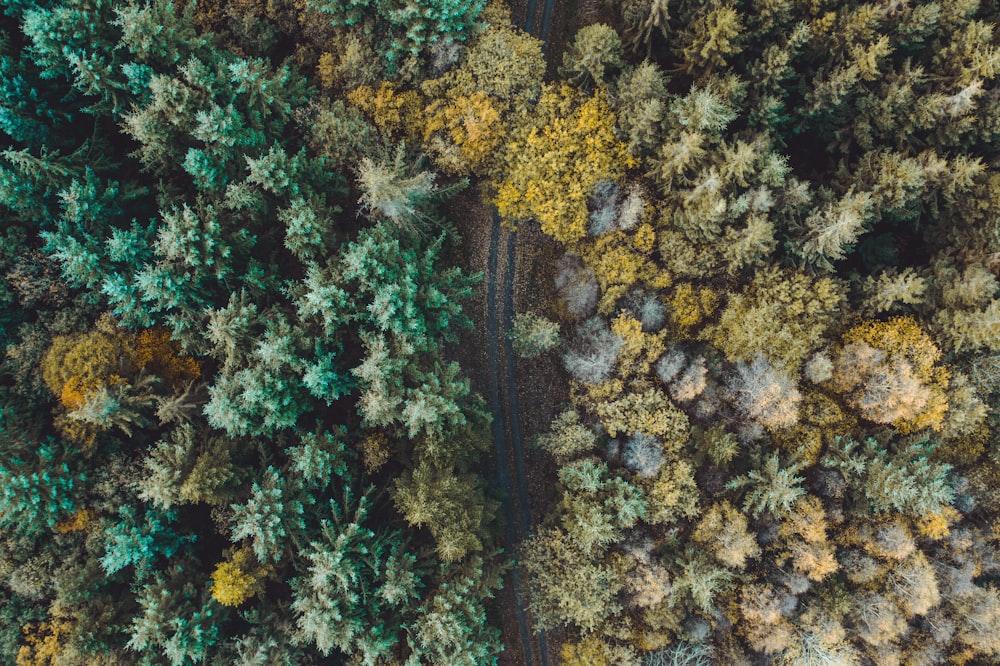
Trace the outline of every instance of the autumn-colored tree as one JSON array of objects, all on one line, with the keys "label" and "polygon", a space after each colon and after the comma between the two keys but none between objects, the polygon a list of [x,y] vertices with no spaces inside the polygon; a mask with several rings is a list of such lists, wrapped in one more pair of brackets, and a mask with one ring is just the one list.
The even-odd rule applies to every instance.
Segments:
[{"label": "autumn-colored tree", "polygon": [[508,166],[505,176],[497,185],[496,205],[501,215],[512,222],[532,218],[541,223],[542,231],[567,244],[585,237],[588,214],[587,202],[599,182],[620,178],[631,163],[623,145],[615,139],[613,132],[614,118],[604,94],[600,92],[584,98],[570,88],[548,86],[541,95],[533,121],[516,129],[506,148]]},{"label": "autumn-colored tree", "polygon": [[949,382],[949,371],[938,364],[942,352],[912,318],[892,318],[886,322],[870,322],[856,326],[845,333],[835,361],[831,383],[835,390],[844,393],[865,418],[880,423],[891,423],[905,433],[927,428],[941,429],[948,406],[946,392]]},{"label": "autumn-colored tree", "polygon": [[269,567],[257,565],[249,548],[244,547],[233,551],[228,557],[217,565],[211,576],[212,584],[212,594],[215,600],[225,606],[239,606],[260,591],[260,580],[269,574]]},{"label": "autumn-colored tree", "polygon": [[693,535],[693,539],[708,548],[719,562],[727,566],[739,569],[745,568],[748,559],[756,558],[761,552],[754,538],[748,531],[748,519],[730,504],[724,501],[709,508],[703,515]]}]

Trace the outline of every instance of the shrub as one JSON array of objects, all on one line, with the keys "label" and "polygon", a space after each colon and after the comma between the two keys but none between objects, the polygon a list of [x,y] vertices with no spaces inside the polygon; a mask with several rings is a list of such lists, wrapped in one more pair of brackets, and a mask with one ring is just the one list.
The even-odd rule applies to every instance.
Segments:
[{"label": "shrub", "polygon": [[525,358],[538,356],[555,348],[560,343],[560,325],[534,313],[521,313],[515,317],[512,329],[508,334],[518,355]]}]

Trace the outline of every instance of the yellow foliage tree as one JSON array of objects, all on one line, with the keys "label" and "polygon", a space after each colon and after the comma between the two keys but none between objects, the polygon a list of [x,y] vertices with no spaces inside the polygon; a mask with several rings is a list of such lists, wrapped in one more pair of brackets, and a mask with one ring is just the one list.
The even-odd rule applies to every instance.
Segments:
[{"label": "yellow foliage tree", "polygon": [[221,604],[227,606],[238,606],[256,594],[259,590],[261,580],[270,574],[270,568],[257,563],[250,548],[245,547],[230,552],[229,558],[219,563],[211,575],[213,598]]},{"label": "yellow foliage tree", "polygon": [[594,406],[594,410],[611,437],[638,432],[662,438],[666,451],[675,451],[686,442],[690,430],[688,417],[672,403],[665,393],[656,387],[642,392],[630,392],[616,400],[600,402]]},{"label": "yellow foliage tree", "polygon": [[712,505],[702,516],[692,535],[692,539],[710,552],[722,564],[730,568],[745,569],[748,559],[753,559],[759,556],[760,550],[754,536],[748,529],[748,521],[745,515],[727,501],[723,501]]},{"label": "yellow foliage tree", "polygon": [[167,387],[175,389],[200,376],[200,367],[195,359],[181,354],[179,346],[171,340],[169,332],[162,328],[147,329],[135,335],[103,326],[84,333],[55,337],[42,360],[41,368],[44,382],[69,410],[79,409],[90,395],[101,388],[130,383],[140,371],[159,377]]},{"label": "yellow foliage tree", "polygon": [[86,507],[77,511],[63,520],[56,523],[54,527],[56,531],[62,534],[86,530],[93,518],[93,512]]},{"label": "yellow foliage tree", "polygon": [[916,526],[921,536],[934,540],[939,540],[947,536],[950,532],[950,527],[961,518],[961,514],[951,506],[943,506],[937,511],[932,511],[916,521]]},{"label": "yellow foliage tree", "polygon": [[684,460],[664,463],[656,477],[642,484],[646,494],[646,522],[656,525],[672,522],[681,518],[695,518],[698,514],[698,487],[694,479],[694,468]]},{"label": "yellow foliage tree", "polygon": [[537,123],[515,129],[513,138],[506,150],[507,172],[498,184],[495,203],[500,214],[511,222],[536,218],[544,232],[564,243],[571,244],[585,238],[588,216],[587,202],[599,182],[619,180],[633,163],[626,146],[614,137],[615,117],[603,92],[599,91],[590,97],[581,99],[580,93],[568,86],[547,86],[542,95],[536,111]]},{"label": "yellow foliage tree", "polygon": [[195,359],[181,354],[179,345],[171,339],[170,332],[162,326],[141,331],[135,340],[134,349],[138,367],[160,378],[170,387],[176,389],[191,381],[200,377],[200,367]]},{"label": "yellow foliage tree", "polygon": [[426,111],[426,121],[424,125],[424,145],[436,155],[437,162],[446,172],[457,174],[470,172],[481,173],[495,155],[506,132],[499,108],[490,97],[481,91],[475,91],[467,96],[460,96],[450,102],[435,100]]},{"label": "yellow foliage tree", "polygon": [[390,135],[402,138],[409,142],[418,143],[423,134],[423,122],[422,103],[419,94],[414,90],[399,91],[393,83],[383,82],[376,88],[363,84],[346,95],[349,102],[360,109],[371,118],[378,128]]},{"label": "yellow foliage tree", "polygon": [[717,292],[707,287],[696,287],[688,282],[677,284],[670,298],[669,316],[680,337],[686,337],[690,331],[712,315],[718,307],[719,299]]},{"label": "yellow foliage tree", "polygon": [[622,340],[622,344],[617,361],[623,376],[637,375],[642,376],[648,374],[652,365],[665,353],[665,332],[653,333],[643,333],[641,322],[633,317],[626,314],[621,314],[612,322],[611,331]]},{"label": "yellow foliage tree", "polygon": [[587,268],[592,270],[603,292],[597,309],[603,314],[612,314],[619,299],[625,295],[632,286],[640,282],[656,289],[670,287],[671,275],[657,266],[650,255],[656,235],[648,224],[643,224],[633,233],[619,231],[603,235],[592,242],[581,242],[575,247]]},{"label": "yellow foliage tree", "polygon": [[779,562],[790,559],[795,569],[804,574],[811,580],[818,582],[840,568],[835,556],[833,544],[827,541],[827,521],[825,511],[819,499],[812,495],[798,498],[793,506],[791,512],[781,524],[779,528],[779,536],[783,539],[787,549],[779,554]]},{"label": "yellow foliage tree", "polygon": [[24,644],[19,649],[16,659],[16,666],[48,666],[63,663],[71,663],[62,659],[63,649],[68,637],[74,633],[72,622],[66,619],[50,619],[39,623],[26,625],[23,629],[24,635]]},{"label": "yellow foliage tree", "polygon": [[566,643],[561,647],[562,666],[630,666],[639,664],[639,659],[632,649],[627,647],[612,645],[595,635],[590,635],[575,643]]},{"label": "yellow foliage tree", "polygon": [[41,364],[43,380],[55,396],[59,396],[68,409],[75,409],[82,405],[87,394],[103,386],[110,386],[124,381],[123,377],[134,373],[139,366],[134,350],[126,342],[125,335],[113,335],[97,329],[84,333],[55,337]]},{"label": "yellow foliage tree", "polygon": [[843,345],[837,350],[831,382],[833,389],[847,395],[849,401],[865,419],[878,423],[890,423],[906,434],[927,428],[938,430],[942,428],[948,407],[949,371],[937,363],[943,353],[912,317],[896,317],[884,322],[867,322],[852,328],[843,335]]}]

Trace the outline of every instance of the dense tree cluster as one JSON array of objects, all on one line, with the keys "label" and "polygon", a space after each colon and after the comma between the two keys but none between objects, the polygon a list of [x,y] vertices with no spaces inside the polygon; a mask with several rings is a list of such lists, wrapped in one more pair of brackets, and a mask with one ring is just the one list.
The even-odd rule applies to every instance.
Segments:
[{"label": "dense tree cluster", "polygon": [[[497,206],[523,222],[534,219],[566,252],[555,283],[562,314],[559,353],[571,382],[569,404],[537,442],[558,464],[558,488],[548,515],[522,550],[534,613],[543,626],[571,629],[561,653],[565,664],[993,664],[998,658],[998,479],[996,350],[1000,342],[996,174],[997,8],[989,2],[796,2],[628,0],[614,5],[617,23],[580,29],[563,58],[563,101],[554,113],[543,92],[527,141],[512,133],[513,154],[497,184]],[[565,130],[587,126],[580,109],[606,104],[584,143]]]},{"label": "dense tree cluster", "polygon": [[513,319],[508,345],[533,368],[545,354],[563,365],[569,387],[536,447],[554,462],[546,509],[516,555],[536,625],[561,629],[563,664],[974,664],[1000,661],[1000,233],[998,8],[988,0],[623,0],[571,37],[548,76],[540,42],[516,29],[500,2],[452,0],[220,0],[8,0],[0,20],[0,660],[8,664],[494,664],[503,645],[492,600],[510,559],[497,553],[497,493],[485,480],[490,415],[448,347],[470,323],[462,308],[478,280],[452,265],[462,242],[444,211],[448,197],[469,185],[512,226],[537,224],[557,249],[550,294]]},{"label": "dense tree cluster", "polygon": [[[502,649],[486,607],[504,571],[491,530],[496,508],[475,462],[486,445],[487,415],[461,368],[444,351],[467,321],[461,308],[477,279],[447,264],[458,240],[439,205],[464,183],[444,182],[396,137],[366,121],[362,107],[345,102],[355,85],[326,86],[319,63],[330,32],[357,39],[371,28],[387,58],[372,69],[380,77],[422,77],[443,54],[478,33],[481,4],[436,2],[384,5],[209,3],[44,0],[4,3],[0,27],[0,341],[4,352],[0,378],[0,615],[0,662],[23,664],[141,663],[146,664],[486,664]],[[293,37],[304,46],[292,59],[281,51]]]}]

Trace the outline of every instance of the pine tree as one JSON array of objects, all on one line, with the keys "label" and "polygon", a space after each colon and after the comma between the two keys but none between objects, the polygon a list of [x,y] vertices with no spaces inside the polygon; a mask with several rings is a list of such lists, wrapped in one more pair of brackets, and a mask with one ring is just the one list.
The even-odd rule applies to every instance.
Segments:
[{"label": "pine tree", "polygon": [[394,74],[407,65],[407,60],[424,53],[432,46],[441,43],[446,44],[463,41],[468,38],[478,23],[477,18],[486,3],[479,0],[471,3],[454,0],[396,0],[384,3],[374,3],[370,0],[310,0],[309,4],[317,10],[330,16],[333,24],[347,26],[366,24],[369,32],[377,32],[378,45],[388,71]]},{"label": "pine tree", "polygon": [[621,530],[632,526],[646,515],[646,503],[641,489],[630,484],[622,478],[610,476],[607,465],[587,459],[561,467],[557,473],[562,487],[562,498],[560,504],[561,522],[567,534],[581,551],[589,555],[601,552],[621,537]]},{"label": "pine tree", "polygon": [[223,503],[234,498],[235,482],[240,476],[234,464],[233,448],[237,443],[224,437],[197,430],[194,426],[187,423],[177,426],[151,448],[143,462],[145,480],[138,497],[168,511],[172,506],[195,502]]},{"label": "pine tree", "polygon": [[251,487],[249,496],[244,504],[231,504],[232,514],[230,539],[235,543],[248,538],[256,558],[263,564],[282,561],[290,544],[300,543],[305,526],[303,501],[276,468],[268,467]]},{"label": "pine tree", "polygon": [[[29,447],[9,449],[0,464],[0,479],[3,489],[0,495],[0,526],[18,536],[37,536],[54,527],[62,519],[73,512],[77,507],[76,497],[81,491],[80,484],[87,479],[85,474],[70,467],[71,451],[51,437],[41,442],[32,442]],[[14,436],[20,438],[16,433],[3,432],[4,439]]]},{"label": "pine tree", "polygon": [[800,485],[805,479],[795,475],[805,466],[800,462],[782,468],[780,459],[776,454],[766,459],[760,467],[750,470],[747,474],[731,481],[726,485],[727,489],[735,490],[750,486],[750,490],[744,496],[743,509],[757,517],[766,511],[777,516],[787,515],[792,509],[793,503],[806,492]]},{"label": "pine tree", "polygon": [[428,171],[416,172],[407,166],[404,148],[399,146],[391,162],[379,163],[366,156],[358,167],[358,181],[362,191],[360,203],[374,217],[390,220],[400,231],[412,233],[422,230],[433,219],[428,215],[427,207],[442,196],[434,182],[436,175]]},{"label": "pine tree", "polygon": [[421,584],[419,574],[413,570],[414,557],[401,549],[399,534],[377,534],[365,525],[370,507],[370,497],[364,494],[356,500],[348,494],[340,501],[329,501],[329,517],[320,521],[319,538],[302,551],[305,576],[291,580],[293,595],[292,609],[296,616],[296,641],[314,645],[324,657],[336,649],[346,654],[359,656],[364,663],[375,663],[386,656],[401,639],[401,614],[418,594]]},{"label": "pine tree", "polygon": [[427,527],[435,539],[438,556],[445,562],[456,562],[469,553],[480,550],[483,546],[484,522],[492,509],[483,495],[483,489],[475,475],[447,467],[443,468],[429,462],[422,462],[419,466],[397,478],[393,490],[393,498],[397,508],[410,524],[417,527]]},{"label": "pine tree", "polygon": [[407,633],[407,642],[412,650],[406,666],[417,666],[421,664],[441,664],[445,666],[474,666],[497,663],[497,655],[503,648],[498,630],[488,624],[486,605],[500,587],[504,568],[493,558],[487,560],[477,554],[460,564],[445,564],[441,566],[437,577],[440,582],[436,590],[418,610],[417,618]]},{"label": "pine tree", "polygon": [[135,579],[139,581],[145,580],[151,572],[155,571],[154,561],[159,555],[168,560],[181,550],[184,545],[195,540],[196,536],[178,534],[170,524],[177,521],[177,514],[169,511],[163,512],[153,508],[147,508],[140,513],[132,506],[123,506],[118,509],[118,522],[107,525],[104,531],[105,551],[99,562],[107,574],[112,575],[130,566],[134,567]]},{"label": "pine tree", "polygon": [[949,465],[932,461],[929,456],[935,445],[931,440],[914,440],[901,442],[890,449],[871,437],[863,445],[847,437],[838,437],[822,464],[839,469],[853,488],[865,497],[875,512],[898,511],[915,516],[923,516],[951,503],[954,496],[948,480]]},{"label": "pine tree", "polygon": [[199,592],[189,568],[176,565],[163,574],[159,574],[138,591],[139,611],[133,621],[127,646],[132,650],[142,653],[156,652],[162,655],[171,666],[182,666],[208,659],[219,638],[219,621],[225,616],[206,590]]}]

